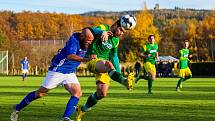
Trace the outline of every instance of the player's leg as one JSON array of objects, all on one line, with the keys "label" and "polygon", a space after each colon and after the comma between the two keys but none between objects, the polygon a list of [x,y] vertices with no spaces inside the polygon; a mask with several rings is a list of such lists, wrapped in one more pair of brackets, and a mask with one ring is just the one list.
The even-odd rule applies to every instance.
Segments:
[{"label": "player's leg", "polygon": [[15,107],[17,111],[19,111],[28,105],[33,101],[41,97],[45,96],[45,95],[48,91],[48,89],[44,87],[40,87],[37,91],[33,91],[28,94],[20,103],[15,106],[17,107]]},{"label": "player's leg", "polygon": [[135,84],[136,83],[140,80],[142,76],[141,76],[143,72],[142,71],[141,69],[136,76],[135,80]]},{"label": "player's leg", "polygon": [[41,87],[36,91],[30,92],[20,103],[16,105],[14,110],[11,115],[11,119],[12,121],[16,121],[18,117],[16,118],[14,114],[18,114],[18,112],[22,110],[25,107],[31,103],[29,102],[31,102],[41,97],[45,96],[46,93],[51,89],[55,88],[62,80],[62,75],[64,75],[57,72],[55,72],[49,71],[46,77],[43,82]]},{"label": "player's leg", "polygon": [[22,81],[24,81],[25,77],[25,73],[23,69],[22,71]]},{"label": "player's leg", "polygon": [[155,73],[152,69],[151,72],[150,70],[148,74],[149,76],[147,80],[148,80],[148,94],[152,94],[152,84],[153,82],[156,78],[156,70]]},{"label": "player's leg", "polygon": [[77,112],[76,121],[81,121],[82,118],[85,112],[89,111],[91,108],[92,107],[96,105],[98,101],[107,96],[107,92],[109,87],[109,84],[106,84],[100,81],[98,81],[97,84],[97,91],[88,97],[87,102],[82,106],[78,108]]},{"label": "player's leg", "polygon": [[111,78],[112,79],[115,81],[120,82],[118,83],[122,83],[122,81],[126,80],[121,73],[116,71],[113,65],[110,61],[104,60],[100,60],[98,61],[97,61],[95,65],[95,70],[96,68],[97,73],[108,73],[108,74]]},{"label": "player's leg", "polygon": [[74,112],[77,106],[79,99],[82,95],[81,87],[79,82],[75,74],[76,73],[71,73],[69,74],[65,74],[66,77],[65,77],[63,82],[61,83],[63,83],[65,88],[71,95],[70,99],[68,100],[66,108],[64,113],[63,116],[62,120],[65,121],[73,121],[70,118],[70,117]]},{"label": "player's leg", "polygon": [[27,69],[24,77],[26,78],[28,74],[28,70]]},{"label": "player's leg", "polygon": [[179,72],[179,76],[180,78],[177,83],[176,90],[176,91],[180,91],[180,88],[182,88],[182,83],[185,79],[185,74],[186,76],[185,69],[180,69]]},{"label": "player's leg", "polygon": [[109,87],[109,85],[101,82],[99,80],[97,83],[97,91],[90,96],[89,97],[86,103],[82,108],[83,111],[85,112],[89,110],[90,110],[90,108],[94,106],[94,104],[95,106],[97,102],[103,98],[107,96],[107,92]]},{"label": "player's leg", "polygon": [[135,79],[135,83],[136,83],[141,79],[149,80],[152,78],[150,77],[149,76],[149,71],[150,71],[152,67],[154,68],[156,67],[154,67],[153,66],[153,64],[151,68],[151,64],[149,62],[145,62],[147,63],[144,63],[144,67],[142,71],[143,75],[139,74],[137,78]]},{"label": "player's leg", "polygon": [[10,117],[11,121],[17,121],[18,119],[18,114],[19,112],[33,101],[39,98],[44,96],[48,91],[49,90],[43,87],[40,87],[37,91],[33,91],[29,93],[28,94],[19,104],[15,105]]},{"label": "player's leg", "polygon": [[180,91],[180,88],[182,88],[182,82],[186,79],[181,77],[178,81],[177,83],[176,90],[176,91]]},{"label": "player's leg", "polygon": [[124,85],[130,90],[132,87],[133,89],[133,85],[134,77],[133,73],[129,74],[128,78],[125,78],[120,72],[116,71],[113,65],[110,61],[104,60],[100,60],[96,62],[95,67],[96,71],[99,73],[108,73],[108,75],[109,75],[111,79]]},{"label": "player's leg", "polygon": [[76,84],[75,83],[71,84],[66,84],[64,85],[66,90],[71,94],[71,96],[69,100],[68,101],[65,111],[63,115],[63,120],[67,120],[71,119],[69,117],[73,114],[75,110],[79,100],[82,95],[82,93],[81,89],[80,84]]},{"label": "player's leg", "polygon": [[188,68],[186,68],[185,71],[185,77],[183,81],[184,82],[189,79],[192,78],[192,74],[190,69]]},{"label": "player's leg", "polygon": [[24,81],[27,76],[28,70],[24,70],[26,69],[22,70],[22,80]]}]

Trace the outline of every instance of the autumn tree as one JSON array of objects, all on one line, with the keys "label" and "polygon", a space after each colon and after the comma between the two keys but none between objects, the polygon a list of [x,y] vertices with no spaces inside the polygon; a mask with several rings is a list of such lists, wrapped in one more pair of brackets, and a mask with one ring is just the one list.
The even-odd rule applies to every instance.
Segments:
[{"label": "autumn tree", "polygon": [[[130,57],[125,59],[127,60],[125,61],[133,61],[136,57],[137,59],[137,52],[139,48],[148,42],[147,37],[152,34],[155,35],[156,42],[159,43],[160,39],[159,31],[158,31],[157,27],[154,26],[153,17],[153,15],[149,13],[148,9],[147,11],[146,3],[144,7],[144,8],[140,13],[136,15],[136,18],[137,22],[136,27],[127,34],[124,39],[126,39],[122,42],[123,44],[123,46],[121,48],[124,54],[126,54],[125,58],[126,57]],[[132,57],[134,58],[129,58]]]}]

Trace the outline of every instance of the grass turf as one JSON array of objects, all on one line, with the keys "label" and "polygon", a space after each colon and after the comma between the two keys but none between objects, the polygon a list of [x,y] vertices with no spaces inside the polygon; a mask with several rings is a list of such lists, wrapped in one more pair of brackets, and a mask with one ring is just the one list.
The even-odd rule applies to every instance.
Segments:
[{"label": "grass turf", "polygon": [[[158,78],[153,84],[153,95],[147,95],[147,82],[144,80],[140,80],[135,86],[134,90],[128,91],[121,85],[115,82],[111,81],[111,85],[108,93],[108,97],[99,102],[93,109],[85,114],[83,121],[153,121],[215,121],[215,78],[193,78],[187,81],[183,84],[183,88],[181,92],[176,92],[175,88],[178,78]],[[22,110],[19,115],[19,121],[57,121],[62,115],[70,95],[65,91],[63,87],[60,87],[50,91],[48,95],[31,103],[31,104]],[[6,76],[0,78],[0,121],[8,121],[10,116],[11,108],[13,105],[18,103],[25,97],[28,92],[35,90],[39,87],[44,77],[28,77],[26,81],[21,81],[21,77],[4,77]],[[78,77],[82,86],[83,95],[78,104],[84,104],[87,99],[87,97],[95,91],[95,83],[94,78],[88,77]],[[71,119],[74,119],[75,115],[74,113]]]}]

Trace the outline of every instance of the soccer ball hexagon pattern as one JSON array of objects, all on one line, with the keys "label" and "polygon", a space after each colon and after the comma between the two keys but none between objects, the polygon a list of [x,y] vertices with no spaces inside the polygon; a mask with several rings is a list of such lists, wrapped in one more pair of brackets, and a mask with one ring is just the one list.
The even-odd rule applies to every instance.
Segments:
[{"label": "soccer ball hexagon pattern", "polygon": [[120,19],[120,23],[122,27],[123,27],[127,30],[131,30],[131,29],[135,28],[136,24],[136,17],[133,15],[123,15]]}]

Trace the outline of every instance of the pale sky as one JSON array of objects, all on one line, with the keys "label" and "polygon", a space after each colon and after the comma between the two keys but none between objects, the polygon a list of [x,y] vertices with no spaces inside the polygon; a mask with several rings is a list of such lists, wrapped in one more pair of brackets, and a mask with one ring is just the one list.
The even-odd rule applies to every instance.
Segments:
[{"label": "pale sky", "polygon": [[208,9],[215,10],[215,0],[0,0],[0,11],[6,10],[10,10],[16,12],[20,12],[24,10],[30,11],[29,10],[34,12],[40,10],[38,11],[45,12],[43,11],[62,13],[73,14],[77,14],[92,11],[117,11],[136,10],[140,10],[144,7],[144,2],[146,2],[147,6],[149,9],[153,9],[156,3],[160,4],[160,8],[169,8],[173,9],[176,6],[182,8]]}]

